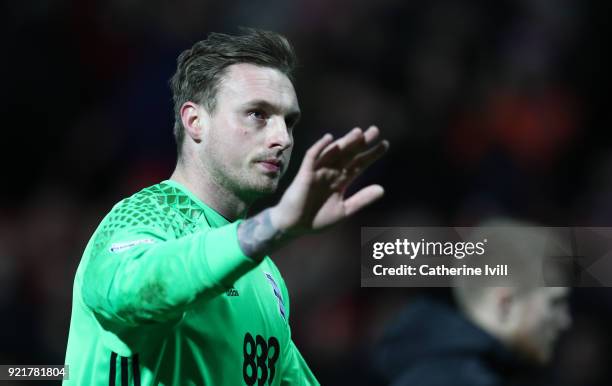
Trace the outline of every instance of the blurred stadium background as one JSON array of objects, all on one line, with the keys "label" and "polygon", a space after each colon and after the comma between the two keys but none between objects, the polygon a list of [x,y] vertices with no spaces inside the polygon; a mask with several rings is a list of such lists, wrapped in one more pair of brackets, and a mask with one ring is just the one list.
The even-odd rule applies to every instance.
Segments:
[{"label": "blurred stadium background", "polygon": [[[371,349],[388,320],[418,291],[411,289],[361,289],[359,283],[360,226],[470,226],[489,216],[511,216],[553,226],[612,226],[612,160],[608,96],[609,4],[575,0],[454,1],[346,0],[184,1],[11,1],[0,4],[3,84],[0,90],[3,122],[0,227],[0,364],[63,364],[70,314],[73,276],[85,244],[103,215],[120,199],[169,176],[175,161],[171,96],[166,82],[173,73],[177,54],[210,31],[235,32],[238,25],[265,28],[284,33],[294,44],[301,62],[296,85],[304,117],[296,132],[293,173],[306,147],[326,131],[339,134],[357,125],[378,124],[391,142],[391,152],[358,183],[381,182],[388,192],[383,201],[329,232],[302,239],[274,255],[290,289],[294,338],[323,385],[377,384],[379,380],[369,366]],[[609,385],[612,381],[611,289],[577,289],[572,296],[573,328],[564,338],[550,372],[558,385]]]}]

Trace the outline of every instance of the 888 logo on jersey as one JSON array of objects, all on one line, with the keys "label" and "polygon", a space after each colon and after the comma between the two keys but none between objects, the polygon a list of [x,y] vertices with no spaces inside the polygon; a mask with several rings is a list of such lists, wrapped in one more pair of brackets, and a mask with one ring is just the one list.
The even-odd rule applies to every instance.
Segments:
[{"label": "888 logo on jersey", "polygon": [[247,332],[245,335],[243,343],[243,377],[246,385],[251,386],[255,385],[262,386],[266,384],[271,385],[276,375],[276,363],[280,354],[280,347],[278,339],[273,336],[267,339],[260,335],[254,336]]}]

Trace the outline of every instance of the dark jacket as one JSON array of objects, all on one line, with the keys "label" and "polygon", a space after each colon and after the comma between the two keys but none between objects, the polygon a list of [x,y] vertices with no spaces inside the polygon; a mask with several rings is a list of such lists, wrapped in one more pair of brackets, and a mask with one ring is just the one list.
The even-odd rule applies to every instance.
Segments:
[{"label": "dark jacket", "polygon": [[387,332],[374,358],[380,373],[394,386],[477,386],[540,385],[539,371],[519,360],[496,339],[465,318],[452,306],[439,301],[427,298],[421,298],[410,303]]}]

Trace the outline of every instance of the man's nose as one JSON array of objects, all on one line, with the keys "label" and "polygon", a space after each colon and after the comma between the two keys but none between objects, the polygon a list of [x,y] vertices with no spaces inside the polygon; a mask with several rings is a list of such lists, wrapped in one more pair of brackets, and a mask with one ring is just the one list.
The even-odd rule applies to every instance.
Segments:
[{"label": "man's nose", "polygon": [[273,119],[271,123],[269,138],[269,147],[273,148],[278,147],[283,150],[292,146],[293,142],[292,136],[287,127],[287,125],[283,117],[278,116]]}]

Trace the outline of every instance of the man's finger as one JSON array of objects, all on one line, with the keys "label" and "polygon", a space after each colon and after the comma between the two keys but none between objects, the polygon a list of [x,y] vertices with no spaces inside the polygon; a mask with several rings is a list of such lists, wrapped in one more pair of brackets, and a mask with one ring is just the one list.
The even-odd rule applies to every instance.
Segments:
[{"label": "man's finger", "polygon": [[384,140],[380,142],[380,143],[355,157],[351,163],[346,168],[346,178],[338,183],[336,188],[343,190],[345,189],[360,175],[372,164],[385,154],[389,147],[388,141]]},{"label": "man's finger", "polygon": [[371,125],[364,133],[365,141],[367,145],[369,145],[374,142],[379,135],[380,131],[377,126],[373,125]]},{"label": "man's finger", "polygon": [[356,172],[360,172],[364,170],[381,157],[386,153],[389,148],[389,141],[383,140],[375,146],[359,154],[351,161],[347,167],[349,173]]},{"label": "man's finger", "polygon": [[327,146],[327,147],[317,161],[317,167],[324,166],[329,166],[335,163],[340,159],[345,160],[351,157],[363,148],[365,147],[365,140],[363,131],[358,127],[356,127],[339,139]]},{"label": "man's finger", "polygon": [[346,215],[349,216],[357,212],[366,206],[381,198],[384,194],[384,190],[382,186],[378,185],[371,185],[362,189],[344,201],[345,211]]},{"label": "man's finger", "polygon": [[378,138],[380,131],[376,126],[372,125],[364,132],[354,130],[342,139],[342,141],[339,140],[340,148],[340,152],[336,152],[333,160],[327,160],[329,165],[339,160],[343,164],[350,163],[353,158],[354,157],[370,145]]},{"label": "man's finger", "polygon": [[304,167],[311,168],[314,166],[316,160],[320,155],[323,150],[333,141],[333,137],[331,134],[327,133],[308,149],[306,153],[302,164]]},{"label": "man's finger", "polygon": [[337,142],[331,143],[333,144],[328,145],[321,155],[316,161],[315,168],[318,168],[324,165],[328,165],[332,164],[337,160],[341,153],[340,147]]},{"label": "man's finger", "polygon": [[352,158],[361,151],[366,148],[366,143],[363,131],[360,129],[352,131],[347,137],[346,141],[340,149],[341,153],[340,158],[345,159],[350,159]]}]

